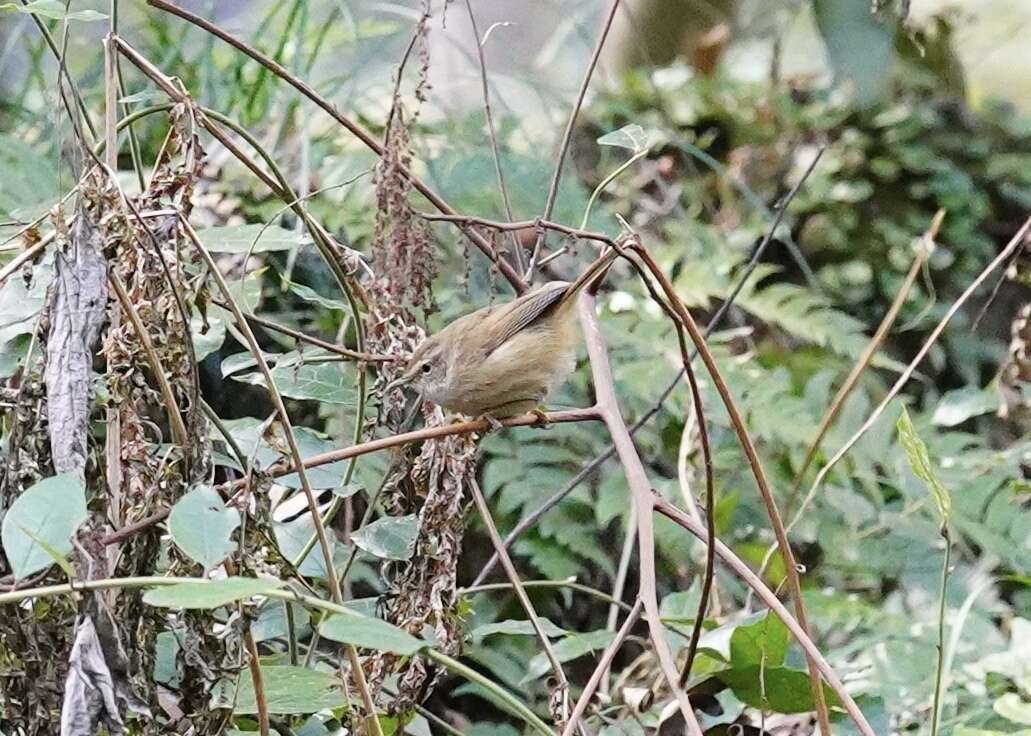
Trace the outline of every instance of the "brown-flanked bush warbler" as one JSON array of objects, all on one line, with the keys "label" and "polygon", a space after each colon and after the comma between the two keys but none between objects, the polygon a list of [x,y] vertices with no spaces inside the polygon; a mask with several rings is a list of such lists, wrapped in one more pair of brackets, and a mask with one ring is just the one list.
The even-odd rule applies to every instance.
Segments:
[{"label": "brown-flanked bush warbler", "polygon": [[563,384],[575,367],[575,353],[579,335],[575,307],[580,290],[600,282],[618,252],[610,248],[574,282],[552,281],[505,304],[488,306],[455,320],[420,344],[413,353],[402,375],[386,387],[385,392],[409,384],[426,399],[452,412],[496,420],[539,409],[546,397]]}]

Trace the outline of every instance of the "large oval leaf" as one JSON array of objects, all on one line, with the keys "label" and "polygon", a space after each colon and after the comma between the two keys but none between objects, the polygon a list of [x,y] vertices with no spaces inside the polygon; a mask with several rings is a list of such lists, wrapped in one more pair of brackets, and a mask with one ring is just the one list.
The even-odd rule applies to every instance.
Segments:
[{"label": "large oval leaf", "polygon": [[387,651],[402,655],[411,655],[425,647],[427,643],[411,635],[399,628],[383,620],[359,615],[332,615],[319,626],[321,636],[336,641],[379,651]]},{"label": "large oval leaf", "polygon": [[[306,714],[325,709],[334,709],[346,705],[346,696],[340,688],[340,679],[332,674],[299,666],[270,665],[261,667],[264,693],[269,713],[279,715]],[[257,714],[257,708],[251,672],[249,668],[241,672],[234,711],[238,714]]]},{"label": "large oval leaf", "polygon": [[169,532],[176,546],[185,554],[205,567],[210,568],[220,563],[234,550],[235,546],[231,539],[232,532],[240,525],[239,511],[226,507],[219,493],[212,486],[202,485],[190,491],[173,506],[168,521]]},{"label": "large oval leaf", "polygon": [[201,579],[181,582],[173,585],[157,587],[147,592],[143,597],[144,603],[157,607],[185,609],[209,609],[218,608],[236,601],[268,593],[285,585],[285,581],[269,578],[230,577],[223,579],[210,581]]},{"label": "large oval leaf", "polygon": [[414,545],[418,530],[417,516],[413,514],[400,517],[383,517],[363,527],[354,533],[351,538],[353,543],[363,550],[379,558],[401,560],[411,559],[414,549]]},{"label": "large oval leaf", "polygon": [[21,579],[47,567],[55,562],[55,555],[63,557],[72,551],[71,537],[87,516],[84,485],[69,473],[44,479],[23,492],[14,502],[4,518],[0,540],[16,579]]}]

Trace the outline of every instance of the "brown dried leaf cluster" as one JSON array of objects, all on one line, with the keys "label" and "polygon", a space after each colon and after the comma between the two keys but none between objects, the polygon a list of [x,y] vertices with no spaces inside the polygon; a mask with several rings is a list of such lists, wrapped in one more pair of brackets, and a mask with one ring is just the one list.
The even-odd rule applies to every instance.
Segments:
[{"label": "brown dried leaf cluster", "polygon": [[[391,622],[418,636],[432,635],[441,651],[457,654],[461,643],[461,626],[457,617],[456,572],[464,534],[465,486],[476,465],[478,450],[474,437],[454,436],[425,442],[418,451],[402,450],[395,456],[381,498],[389,515],[418,514],[418,532],[413,556],[409,561],[388,563],[383,570],[387,585],[386,616]],[[395,100],[386,138],[386,150],[376,174],[378,208],[373,246],[374,279],[367,290],[371,317],[368,332],[369,349],[376,353],[409,354],[426,335],[416,322],[415,308],[428,312],[433,308],[432,282],[437,272],[429,229],[423,220],[416,215],[410,202],[411,182],[400,172],[411,165],[410,139],[399,100]],[[407,710],[427,697],[437,674],[429,662],[417,656],[402,663],[391,654],[377,654],[366,664],[372,685],[378,689],[390,674],[398,675],[397,695],[391,699],[389,708],[396,713]],[[404,417],[404,399],[400,392],[384,397],[385,424],[396,427]],[[446,422],[442,410],[424,405],[423,414],[428,427]],[[404,367],[387,363],[379,373],[380,389]],[[420,80],[416,94],[421,100],[428,60],[420,55]]]}]

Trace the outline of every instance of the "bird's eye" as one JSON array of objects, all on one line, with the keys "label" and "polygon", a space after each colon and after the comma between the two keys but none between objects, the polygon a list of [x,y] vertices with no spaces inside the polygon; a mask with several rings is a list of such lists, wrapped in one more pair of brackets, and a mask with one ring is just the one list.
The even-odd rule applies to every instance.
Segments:
[{"label": "bird's eye", "polygon": [[423,363],[420,368],[420,369],[423,374],[427,374],[431,372],[432,369],[430,364],[428,363]]}]

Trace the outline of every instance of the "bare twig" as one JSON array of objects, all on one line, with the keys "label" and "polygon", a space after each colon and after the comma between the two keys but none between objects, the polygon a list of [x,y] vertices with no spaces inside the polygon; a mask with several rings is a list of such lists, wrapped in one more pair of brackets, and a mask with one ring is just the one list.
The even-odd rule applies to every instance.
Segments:
[{"label": "bare twig", "polygon": [[[484,47],[486,36],[481,41],[471,0],[464,0],[473,33],[479,65],[484,109],[492,151],[496,175],[506,219],[511,222],[514,218],[501,164],[500,152],[490,99]],[[519,273],[525,273],[525,268],[523,248],[517,237],[512,236],[511,241],[512,254],[514,259],[514,266]]]},{"label": "bare twig", "polygon": [[863,424],[828,461],[826,465],[819,471],[799,509],[798,514],[802,514],[816,495],[821,485],[831,470],[855,445],[876,422],[890,403],[898,394],[909,380],[954,316],[985,281],[989,275],[1007,261],[1020,248],[1024,247],[1031,227],[1030,216],[1002,250],[967,287],[947,311],[938,324],[930,333],[918,352],[901,374],[887,394]]},{"label": "bare twig", "polygon": [[451,222],[461,227],[475,225],[501,231],[507,231],[532,229],[537,230],[550,230],[581,239],[591,240],[610,245],[614,245],[616,241],[611,237],[603,233],[576,228],[542,218],[511,222],[502,222],[474,216],[455,214],[439,214],[418,212],[419,216],[429,221]]},{"label": "bare twig", "polygon": [[[790,517],[795,499],[800,489],[806,473],[815,457],[826,434],[850,393],[857,383],[859,378],[869,364],[893,325],[912,288],[921,269],[929,256],[945,213],[940,209],[922,238],[909,271],[885,315],[870,341],[835,395],[820,423],[785,501],[785,515]],[[795,525],[797,518],[788,524],[789,531]]]},{"label": "bare twig", "polygon": [[[286,335],[299,342],[304,342],[323,349],[346,359],[365,363],[386,362],[392,362],[402,360],[401,356],[389,355],[377,355],[353,350],[308,334],[252,313],[242,313],[246,319],[266,329]],[[211,298],[211,303],[228,310],[228,305],[222,300]]]},{"label": "bare twig", "polygon": [[255,697],[255,703],[258,719],[259,733],[263,736],[269,736],[270,732],[268,705],[265,693],[264,681],[257,648],[253,634],[248,624],[244,633],[245,646],[248,654],[248,666],[250,671]]},{"label": "bare twig", "polygon": [[605,649],[599,662],[584,688],[563,731],[562,736],[570,736],[584,714],[593,696],[621,646],[639,617],[643,606],[643,602],[639,597],[613,640]]},{"label": "bare twig", "polygon": [[[759,598],[781,620],[809,658],[814,662],[820,674],[834,692],[863,736],[876,736],[874,731],[841,681],[801,625],[758,576],[726,545],[716,538],[715,543],[716,553],[748,587],[755,591]],[[676,523],[703,541],[708,541],[706,530],[687,514],[656,494],[654,498],[654,509]]]},{"label": "bare twig", "polygon": [[[388,436],[337,450],[310,456],[303,460],[303,467],[311,468],[402,445],[459,434],[482,433],[493,427],[485,418],[423,428],[400,434]],[[500,420],[500,424],[505,427],[546,426],[552,424],[601,420],[599,410],[593,408],[577,409],[546,413],[542,417],[537,414],[529,413]],[[267,472],[273,477],[278,477],[296,472],[296,461],[292,460],[270,467]],[[231,488],[239,486],[241,481],[234,481],[226,485]]]},{"label": "bare twig", "polygon": [[541,645],[561,689],[562,713],[568,712],[569,684],[560,662],[548,637],[542,626],[538,615],[523,586],[520,578],[504,547],[486,501],[475,477],[470,477],[469,484],[471,494],[494,546],[501,557],[502,565]]},{"label": "bare twig", "polygon": [[[639,256],[659,285],[698,351],[729,415],[733,428],[744,451],[756,482],[780,551],[784,559],[789,591],[792,597],[799,623],[808,634],[809,630],[797,567],[792,549],[763,466],[733,397],[700,330],[665,274],[637,238],[628,241],[631,249]],[[830,733],[829,720],[826,703],[814,662],[809,658],[810,682],[822,733]]]},{"label": "bare twig", "polygon": [[666,681],[681,710],[688,733],[692,736],[701,736],[701,731],[688,697],[678,683],[678,674],[663,628],[658,607],[655,572],[654,521],[652,514],[651,488],[642,463],[619,410],[606,345],[595,318],[592,295],[581,292],[579,304],[579,314],[588,350],[597,401],[597,408],[606,424],[621,462],[638,514],[639,595],[642,600],[653,645]]},{"label": "bare twig", "polygon": [[[383,156],[383,147],[369,132],[337,110],[335,106],[318,93],[305,82],[277,62],[258,51],[250,45],[203,18],[165,0],[148,0],[148,4],[177,16],[217,37],[253,59],[292,86],[317,105],[379,156]],[[472,228],[465,228],[465,234],[496,266],[518,293],[525,291],[525,283],[508,262],[501,258],[491,244]],[[423,181],[408,169],[400,167],[401,172],[412,182],[413,187],[429,200],[443,214],[456,214],[450,205]]]},{"label": "bare twig", "polygon": [[[619,6],[619,0],[612,0],[601,32],[597,40],[579,89],[576,100],[570,112],[557,155],[555,170],[549,188],[542,220],[546,220],[550,218],[554,209],[566,156],[572,138],[573,130],[603,48]],[[541,231],[536,240],[525,276],[527,282],[531,281],[545,240],[545,234]]]}]

